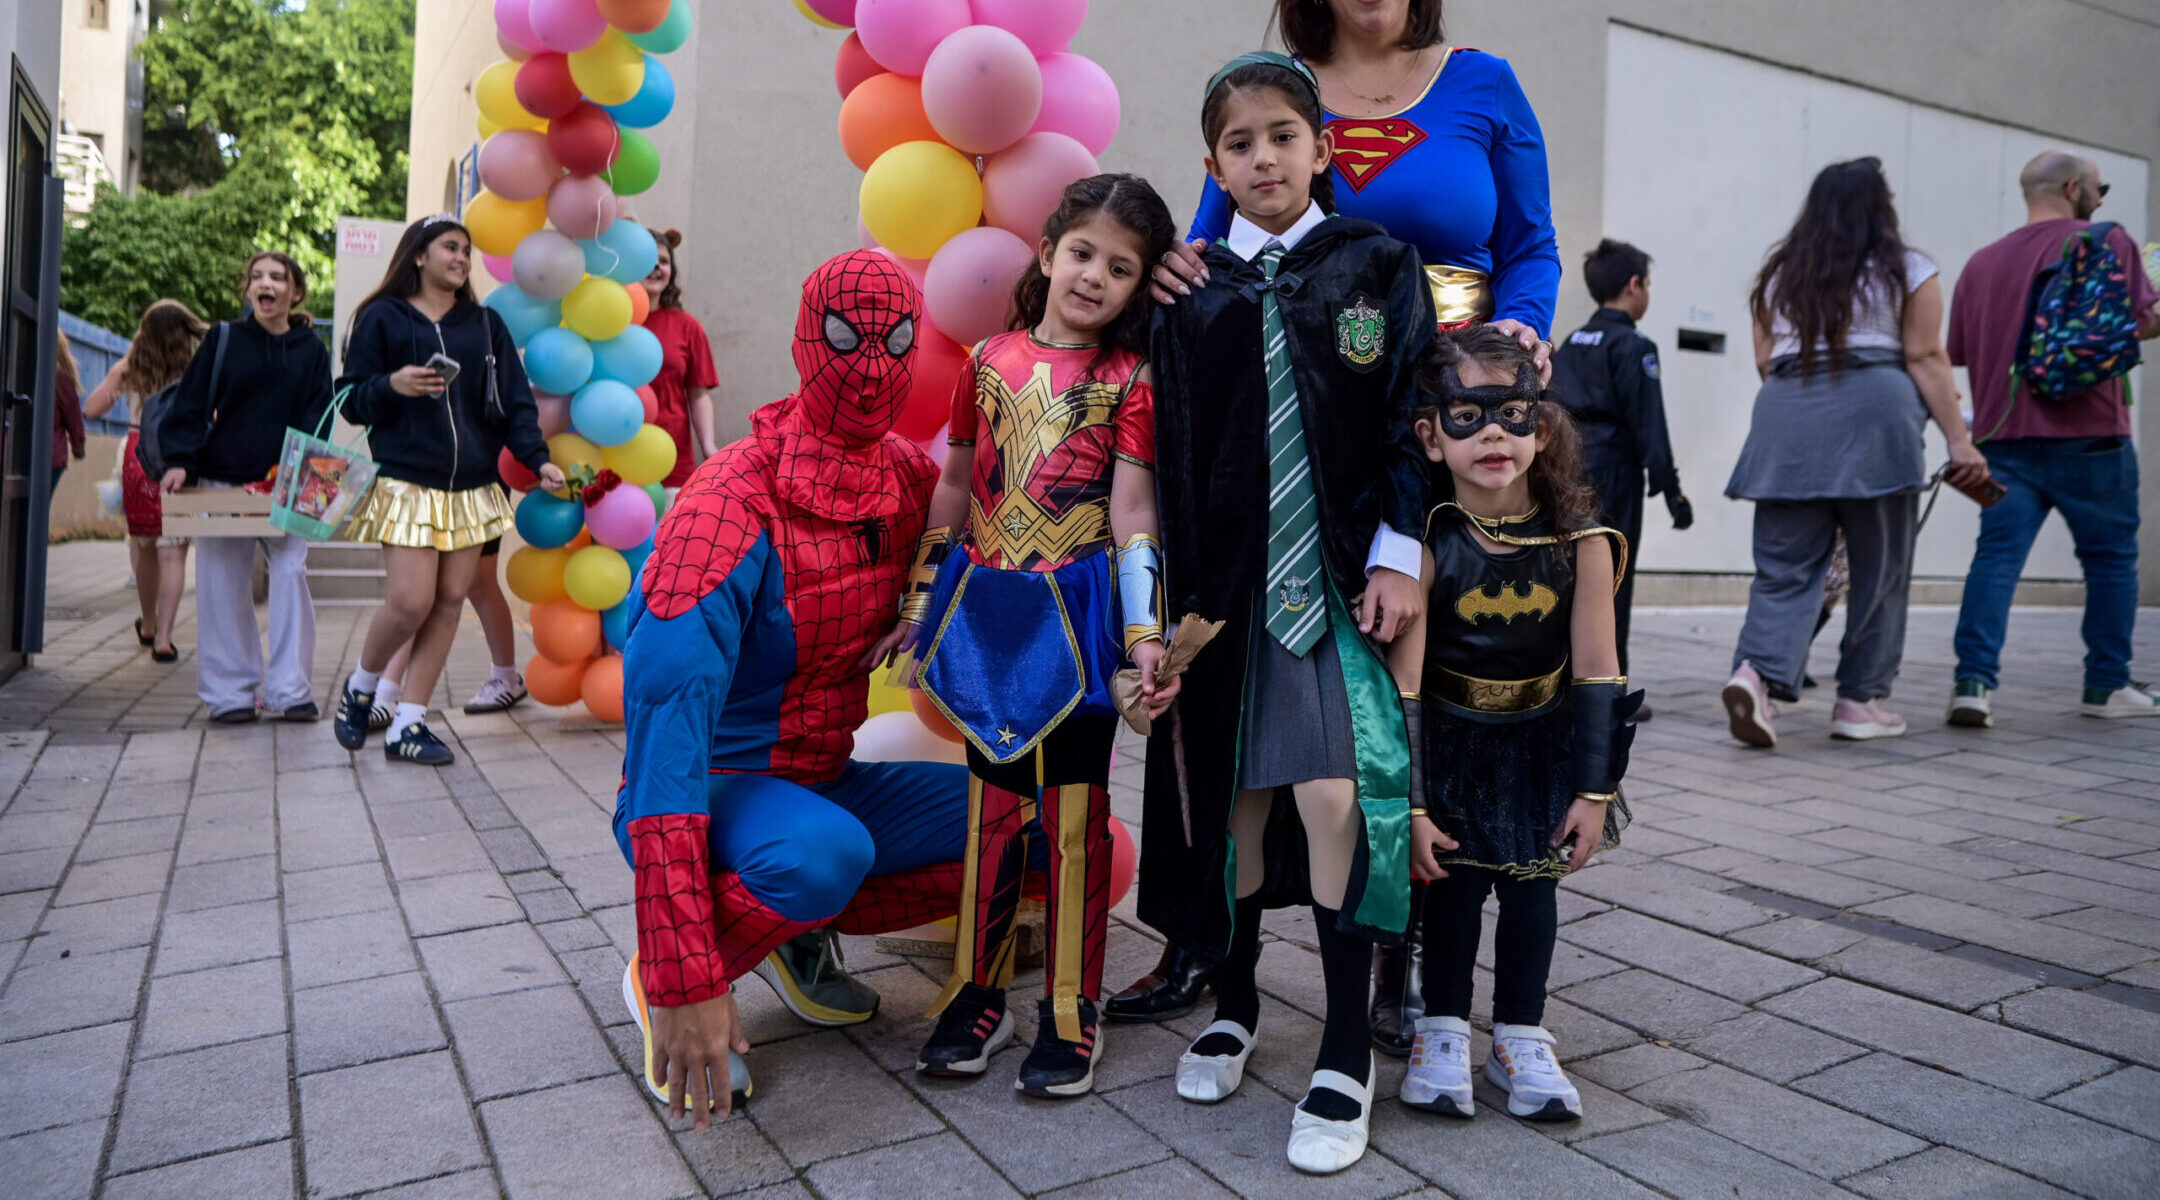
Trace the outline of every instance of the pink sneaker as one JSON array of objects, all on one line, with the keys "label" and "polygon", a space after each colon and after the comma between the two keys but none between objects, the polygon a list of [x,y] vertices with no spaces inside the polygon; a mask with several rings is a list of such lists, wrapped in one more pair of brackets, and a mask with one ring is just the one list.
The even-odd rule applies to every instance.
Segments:
[{"label": "pink sneaker", "polygon": [[1850,740],[1865,740],[1902,736],[1907,730],[1905,718],[1884,708],[1878,698],[1864,704],[1840,697],[1834,705],[1831,727],[1832,737]]},{"label": "pink sneaker", "polygon": [[1771,749],[1778,743],[1773,721],[1774,707],[1760,674],[1744,659],[1723,689],[1721,698],[1728,715],[1730,733],[1744,744]]}]

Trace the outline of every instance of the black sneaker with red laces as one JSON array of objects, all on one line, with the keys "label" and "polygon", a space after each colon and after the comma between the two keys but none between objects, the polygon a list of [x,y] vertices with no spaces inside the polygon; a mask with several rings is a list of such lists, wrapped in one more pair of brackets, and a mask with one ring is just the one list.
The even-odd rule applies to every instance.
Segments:
[{"label": "black sneaker with red laces", "polygon": [[1013,1022],[1002,990],[965,983],[941,1013],[937,1026],[919,1054],[916,1070],[923,1074],[935,1077],[972,1077],[984,1073],[991,1057],[1013,1039]]},{"label": "black sneaker with red laces", "polygon": [[1036,1041],[1023,1062],[1015,1082],[1016,1091],[1042,1098],[1070,1098],[1087,1094],[1092,1089],[1093,1073],[1102,1051],[1101,1033],[1096,1004],[1084,997],[1078,999],[1081,1039],[1074,1043],[1059,1038],[1051,998],[1039,999],[1039,1023]]}]

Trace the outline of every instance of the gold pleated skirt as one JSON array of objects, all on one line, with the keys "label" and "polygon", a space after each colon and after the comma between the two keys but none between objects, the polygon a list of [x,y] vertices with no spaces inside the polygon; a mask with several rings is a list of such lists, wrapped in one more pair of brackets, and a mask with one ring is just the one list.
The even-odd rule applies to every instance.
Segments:
[{"label": "gold pleated skirt", "polygon": [[499,483],[452,492],[379,476],[349,524],[346,541],[450,552],[476,546],[500,536],[513,525],[513,508]]}]

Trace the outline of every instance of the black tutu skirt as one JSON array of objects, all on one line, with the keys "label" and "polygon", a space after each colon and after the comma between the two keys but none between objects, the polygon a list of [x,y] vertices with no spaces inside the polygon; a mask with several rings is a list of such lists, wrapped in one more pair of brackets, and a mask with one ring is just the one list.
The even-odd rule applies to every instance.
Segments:
[{"label": "black tutu skirt", "polygon": [[[1474,865],[1522,878],[1556,878],[1567,873],[1566,854],[1549,843],[1574,799],[1570,711],[1563,702],[1546,713],[1518,722],[1490,723],[1468,720],[1431,705],[1425,710],[1427,810],[1441,830],[1459,842],[1458,850],[1439,852],[1439,864]],[[1608,804],[1606,824],[1598,850],[1614,848],[1630,817],[1623,797]]]}]

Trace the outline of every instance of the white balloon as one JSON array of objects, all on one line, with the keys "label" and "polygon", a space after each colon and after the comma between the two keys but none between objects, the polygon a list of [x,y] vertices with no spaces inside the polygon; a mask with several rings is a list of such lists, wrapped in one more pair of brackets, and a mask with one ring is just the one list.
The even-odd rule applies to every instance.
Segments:
[{"label": "white balloon", "polygon": [[512,266],[514,280],[527,294],[541,300],[560,300],[578,286],[586,274],[585,254],[581,246],[566,235],[552,229],[544,229],[529,235],[519,242],[513,253]]},{"label": "white balloon", "polygon": [[856,732],[853,760],[865,762],[930,761],[966,765],[964,744],[947,741],[932,733],[912,711],[894,711],[870,717]]}]

